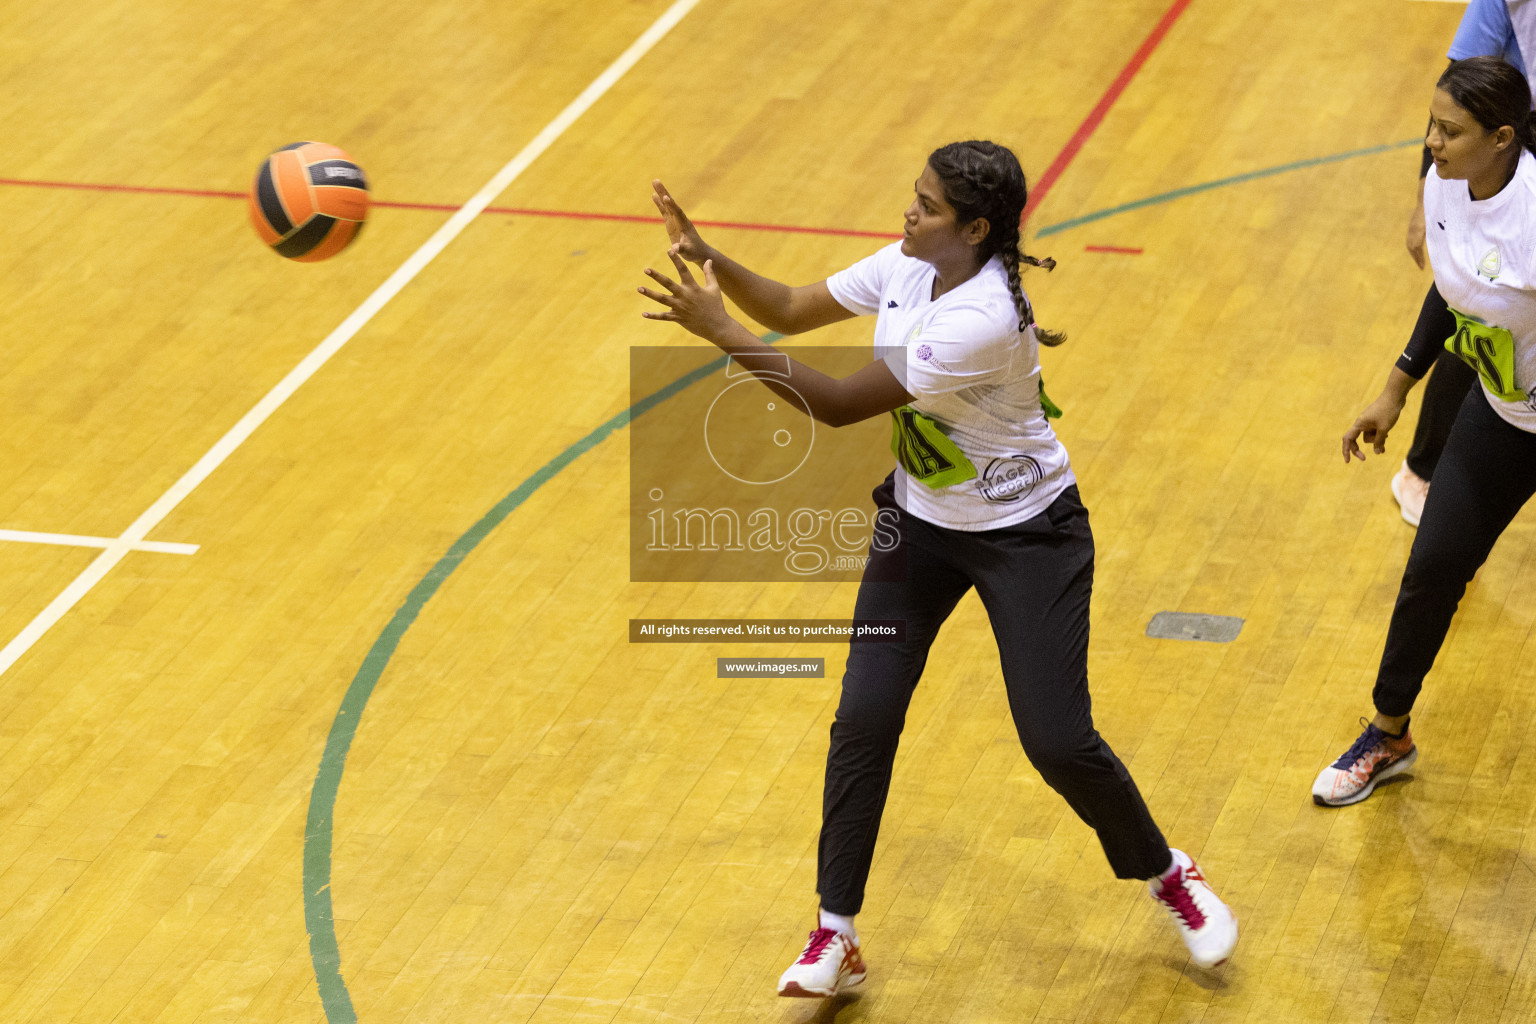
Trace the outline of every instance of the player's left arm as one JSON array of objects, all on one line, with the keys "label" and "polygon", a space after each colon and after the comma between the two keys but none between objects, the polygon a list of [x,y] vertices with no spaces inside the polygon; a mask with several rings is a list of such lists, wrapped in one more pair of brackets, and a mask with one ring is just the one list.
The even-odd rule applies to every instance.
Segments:
[{"label": "player's left arm", "polygon": [[643,311],[645,318],[676,323],[733,356],[772,356],[780,363],[787,358],[790,370],[787,379],[777,374],[758,377],[765,385],[798,408],[802,403],[816,420],[836,428],[882,414],[910,403],[914,399],[883,361],[875,361],[846,378],[836,379],[792,359],[761,341],[727,313],[711,260],[703,264],[704,281],[696,281],[682,257],[670,254],[680,279],[676,282],[649,267],[644,272],[666,291],[640,286],[639,293],[665,307],[662,311]]}]

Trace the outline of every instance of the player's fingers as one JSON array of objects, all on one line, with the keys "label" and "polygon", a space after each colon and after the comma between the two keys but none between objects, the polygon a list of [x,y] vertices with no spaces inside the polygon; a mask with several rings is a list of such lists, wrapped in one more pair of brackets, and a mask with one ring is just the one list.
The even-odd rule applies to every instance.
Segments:
[{"label": "player's fingers", "polygon": [[678,221],[684,228],[688,229],[692,228],[691,220],[681,209],[674,198],[668,194],[662,195],[662,200],[670,215]]},{"label": "player's fingers", "polygon": [[644,272],[648,276],[667,289],[674,294],[678,292],[678,285],[667,277],[651,268],[647,267]]},{"label": "player's fingers", "polygon": [[717,280],[714,274],[712,266],[712,260],[707,259],[703,265],[703,269],[704,281],[707,288],[713,289],[717,288]]},{"label": "player's fingers", "polygon": [[1360,430],[1358,424],[1349,429],[1342,438],[1342,449],[1344,461],[1348,466],[1352,454],[1364,461],[1364,456],[1355,440],[1359,436]]},{"label": "player's fingers", "polygon": [[679,319],[676,313],[669,311],[664,312],[654,311],[642,311],[642,317],[648,319],[665,321],[678,322]]},{"label": "player's fingers", "polygon": [[670,308],[675,308],[677,300],[673,296],[654,291],[643,286],[636,289],[640,294],[647,298],[657,302]]},{"label": "player's fingers", "polygon": [[669,256],[677,270],[680,278],[680,283],[689,286],[695,286],[696,283],[687,264],[676,250],[678,247],[674,246],[669,252]]}]

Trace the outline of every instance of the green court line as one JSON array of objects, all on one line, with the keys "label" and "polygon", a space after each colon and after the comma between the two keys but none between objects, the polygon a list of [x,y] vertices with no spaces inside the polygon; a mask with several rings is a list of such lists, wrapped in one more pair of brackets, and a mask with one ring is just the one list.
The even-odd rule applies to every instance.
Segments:
[{"label": "green court line", "polygon": [[[330,888],[335,804],[348,753],[364,710],[394,651],[425,605],[464,559],[510,514],[563,469],[639,416],[681,391],[726,367],[723,355],[632,405],[565,449],[511,491],[451,545],[447,553],[414,586],[372,646],[348,688],[335,715],[314,782],[307,816],[303,852],[303,905],[313,967],[324,1011],[330,1024],[356,1024],[357,1016],[339,967],[341,960],[335,929]],[[783,336],[771,332],[762,339],[771,344]]]},{"label": "green court line", "polygon": [[1041,228],[1034,234],[1037,238],[1046,236],[1117,215],[1219,188],[1315,166],[1383,153],[1422,144],[1422,136],[1407,140],[1294,162],[1215,180],[1174,190],[1084,215]]},{"label": "green court line", "polygon": [[[444,582],[489,533],[554,476],[638,416],[725,366],[723,356],[632,405],[565,449],[522,482],[469,529],[410,591],[368,652],[348,688],[335,715],[314,782],[307,816],[303,852],[303,906],[313,968],[328,1024],[357,1024],[357,1015],[340,970],[341,959],[335,930],[330,889],[335,805],[347,757],[363,712],[400,640]],[[1035,234],[1039,238],[1130,211],[1235,184],[1328,163],[1391,151],[1422,143],[1419,137],[1410,140],[1285,164],[1167,192],[1044,227]],[[783,337],[771,332],[762,339],[771,343]]]}]

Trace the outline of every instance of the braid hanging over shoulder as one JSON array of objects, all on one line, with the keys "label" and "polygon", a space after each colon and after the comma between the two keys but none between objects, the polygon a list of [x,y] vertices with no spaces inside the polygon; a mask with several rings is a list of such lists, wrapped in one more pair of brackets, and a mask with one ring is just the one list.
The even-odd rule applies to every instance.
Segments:
[{"label": "braid hanging over shoulder", "polygon": [[1042,268],[1048,272],[1055,268],[1056,262],[1051,258],[1038,259],[1020,252],[1019,230],[1015,227],[1011,232],[1005,231],[999,250],[999,255],[1006,271],[1009,290],[1020,318],[1019,331],[1024,332],[1031,324],[1035,324],[1035,336],[1041,344],[1054,347],[1067,341],[1066,333],[1046,329],[1036,323],[1032,308],[1022,290],[1020,264],[1024,263]]}]

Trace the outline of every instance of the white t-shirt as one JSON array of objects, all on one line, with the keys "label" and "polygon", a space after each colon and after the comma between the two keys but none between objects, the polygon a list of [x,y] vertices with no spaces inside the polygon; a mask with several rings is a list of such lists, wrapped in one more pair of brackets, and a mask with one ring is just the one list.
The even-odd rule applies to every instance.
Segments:
[{"label": "white t-shirt", "polygon": [[900,243],[894,243],[827,279],[830,294],[844,307],[858,314],[876,314],[874,347],[914,399],[912,407],[931,419],[976,469],[974,478],[935,489],[896,468],[896,496],[901,507],[926,521],[957,530],[980,531],[1016,524],[1039,514],[1075,481],[1066,451],[1045,419],[1040,400],[1040,371],[1034,327],[1022,332],[1001,259],[993,257],[975,276],[936,299],[931,299],[936,271],[931,264],[901,254]]},{"label": "white t-shirt", "polygon": [[1515,385],[1532,397],[1522,401],[1503,401],[1491,394],[1484,383],[1483,392],[1495,411],[1514,427],[1536,433],[1536,158],[1522,149],[1514,178],[1495,196],[1473,202],[1465,179],[1441,180],[1432,165],[1426,176],[1424,191],[1428,251],[1438,289],[1451,308],[1491,326],[1506,328],[1515,337]]}]

